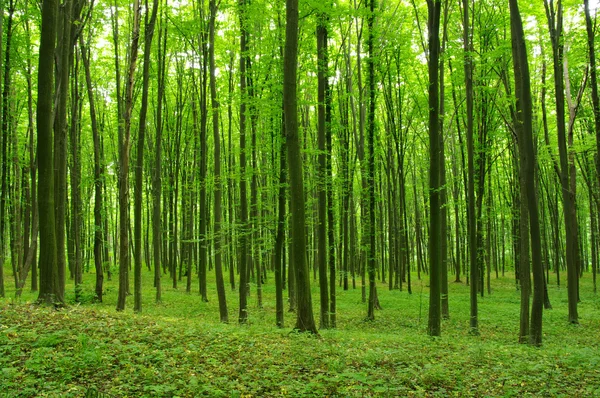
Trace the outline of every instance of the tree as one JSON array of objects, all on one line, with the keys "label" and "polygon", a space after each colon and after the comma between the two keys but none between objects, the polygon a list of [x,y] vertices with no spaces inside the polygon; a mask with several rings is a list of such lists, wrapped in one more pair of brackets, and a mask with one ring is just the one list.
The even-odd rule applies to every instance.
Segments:
[{"label": "tree", "polygon": [[439,36],[441,5],[441,0],[428,0],[428,41],[429,57],[428,61],[429,83],[428,87],[429,105],[429,152],[430,156],[429,185],[430,218],[429,239],[430,285],[429,319],[428,330],[430,336],[441,336],[441,276],[442,266],[441,237],[440,182],[440,156],[439,101],[439,61],[440,41]]},{"label": "tree", "polygon": [[156,288],[156,295],[155,299],[158,304],[162,299],[161,280],[161,273],[163,234],[161,211],[162,181],[162,158],[163,154],[162,147],[162,136],[163,120],[162,115],[165,81],[165,76],[166,68],[165,63],[166,58],[165,51],[166,49],[167,29],[159,29],[158,62],[158,81],[156,110],[155,145],[154,172],[152,178],[152,196],[153,200],[152,213],[152,222],[154,274],[154,284]]},{"label": "tree", "polygon": [[533,110],[530,85],[530,76],[525,43],[525,37],[517,0],[509,0],[513,59],[515,78],[515,91],[517,98],[517,112],[520,136],[518,136],[520,156],[520,171],[526,177],[522,180],[526,185],[526,197],[529,220],[529,228],[532,258],[532,265],[534,281],[534,290],[531,317],[531,324],[529,344],[538,346],[542,344],[542,317],[544,294],[544,278],[542,260],[541,241],[535,176],[536,170],[536,163],[533,140]]},{"label": "tree", "polygon": [[228,323],[228,315],[222,267],[221,240],[221,180],[221,158],[219,128],[219,103],[217,97],[215,69],[215,56],[214,52],[215,34],[215,23],[217,11],[217,6],[215,0],[210,0],[210,7],[209,45],[210,83],[212,115],[214,148],[214,176],[215,180],[214,195],[214,222],[213,226],[214,234],[215,268],[219,307],[220,317],[221,322]]},{"label": "tree", "polygon": [[136,165],[135,172],[134,209],[134,310],[137,313],[142,311],[142,245],[142,208],[143,174],[146,125],[146,119],[148,107],[148,99],[150,76],[150,58],[155,24],[157,16],[158,0],[154,0],[150,18],[148,18],[148,2],[146,1],[145,7],[146,11],[145,18],[145,26],[142,93],[139,121]]},{"label": "tree", "polygon": [[96,275],[95,293],[97,301],[102,302],[103,296],[103,284],[104,280],[102,247],[103,249],[103,238],[102,234],[103,224],[103,219],[102,215],[103,209],[103,204],[102,181],[104,177],[102,172],[101,159],[100,136],[97,118],[88,54],[82,36],[79,37],[79,45],[82,57],[87,88],[94,148],[94,250],[94,260]]},{"label": "tree", "polygon": [[283,99],[285,118],[288,167],[290,183],[290,200],[291,222],[290,234],[292,241],[294,270],[297,292],[297,317],[295,329],[302,332],[317,333],[313,315],[310,287],[310,276],[305,256],[306,249],[305,234],[305,211],[302,160],[302,154],[300,148],[298,130],[297,95],[296,91],[298,44],[298,0],[286,0],[286,36],[284,54]]},{"label": "tree", "polygon": [[129,68],[127,76],[125,107],[125,112],[123,116],[124,128],[123,134],[119,143],[119,172],[118,176],[119,184],[119,291],[117,305],[117,311],[121,311],[125,309],[126,297],[128,293],[128,270],[130,261],[129,254],[130,250],[129,243],[129,229],[130,225],[129,208],[129,173],[130,151],[130,140],[131,120],[133,108],[133,93],[137,61],[140,30],[140,13],[141,11],[140,0],[135,0],[129,60]]},{"label": "tree", "polygon": [[555,9],[553,0],[544,0],[553,52],[554,82],[555,90],[556,113],[560,167],[560,182],[562,190],[564,220],[565,226],[566,255],[568,286],[569,323],[579,324],[577,307],[578,297],[578,273],[579,256],[577,238],[578,229],[577,218],[574,214],[575,198],[570,189],[569,176],[568,155],[566,138],[565,107],[563,64],[564,41],[563,34],[563,12],[562,1],[558,0]]},{"label": "tree", "polygon": [[[15,9],[14,0],[9,1],[7,24],[6,29],[6,44],[4,60],[2,99],[2,135],[1,144],[2,156],[1,176],[0,219],[0,267],[2,270],[0,276],[0,296],[4,297],[4,283],[3,270],[5,259],[5,238],[6,212],[7,204],[10,199],[8,193],[8,173],[9,175],[8,146],[9,140],[15,136],[15,132],[11,133],[14,122],[9,111],[11,100],[12,81],[11,58],[11,45],[14,28],[13,16]],[[13,272],[15,275],[15,281],[19,280],[18,269],[15,265],[15,256],[11,256],[13,265]],[[15,224],[14,219],[11,224]]]},{"label": "tree", "polygon": [[478,334],[477,282],[478,280],[477,257],[477,247],[475,213],[475,182],[474,151],[473,136],[474,132],[473,103],[473,83],[472,76],[473,70],[472,51],[469,14],[469,4],[468,0],[463,0],[463,33],[464,54],[465,58],[464,63],[467,117],[467,145],[468,161],[467,208],[468,260],[470,268],[470,323],[471,333]]},{"label": "tree", "polygon": [[246,127],[247,83],[247,75],[246,71],[248,52],[247,43],[248,37],[248,33],[246,29],[246,9],[247,5],[246,0],[239,0],[240,26],[240,61],[239,65],[240,83],[240,108],[239,117],[240,139],[240,248],[240,257],[239,272],[240,276],[239,291],[239,323],[246,323],[248,315],[247,310],[247,306],[248,282],[247,278],[248,266],[248,257],[247,259],[248,247],[247,227],[248,219],[247,196],[246,169]]},{"label": "tree", "polygon": [[367,265],[369,277],[369,297],[367,318],[371,320],[375,319],[374,311],[378,305],[377,298],[375,276],[376,247],[375,226],[375,126],[376,100],[376,91],[374,51],[374,44],[375,34],[374,30],[375,14],[376,5],[374,0],[370,0],[368,4],[368,15],[367,19],[368,31],[367,43],[368,51],[368,63],[367,67],[368,79],[368,107],[367,130],[368,159],[367,162],[367,180],[368,192],[367,217],[364,218],[368,226],[368,236]]},{"label": "tree", "polygon": [[318,147],[319,151],[318,160],[319,175],[318,188],[318,218],[317,235],[318,245],[317,255],[319,274],[320,304],[320,328],[325,329],[329,328],[329,301],[327,277],[327,202],[327,189],[326,180],[327,176],[326,155],[326,131],[329,127],[326,120],[326,104],[328,71],[327,44],[328,37],[327,32],[328,19],[326,14],[322,13],[317,18],[317,40],[318,106]]},{"label": "tree", "polygon": [[54,186],[54,171],[52,130],[53,126],[54,61],[55,41],[57,29],[57,0],[44,0],[42,8],[42,19],[39,54],[37,110],[36,120],[37,124],[37,152],[39,177],[38,182],[38,205],[40,232],[40,254],[39,258],[40,280],[38,301],[47,304],[64,304],[64,296],[60,286],[57,258]]}]

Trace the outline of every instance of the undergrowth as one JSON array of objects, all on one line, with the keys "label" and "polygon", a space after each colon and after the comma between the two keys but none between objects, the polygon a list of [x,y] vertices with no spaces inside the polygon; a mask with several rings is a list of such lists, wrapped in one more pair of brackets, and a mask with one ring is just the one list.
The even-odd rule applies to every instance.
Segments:
[{"label": "undergrowth", "polygon": [[[321,330],[319,336],[293,333],[294,314],[286,313],[286,328],[276,329],[273,285],[271,280],[264,287],[264,306],[258,309],[253,285],[247,325],[237,326],[237,290],[227,290],[231,324],[220,324],[214,281],[210,280],[209,303],[203,303],[197,293],[185,294],[185,288],[174,289],[163,279],[163,302],[155,305],[151,271],[145,270],[143,314],[133,314],[130,296],[127,311],[115,312],[117,281],[106,282],[104,303],[92,303],[93,275],[86,273],[83,289],[83,304],[74,302],[73,286],[68,284],[68,307],[58,310],[35,305],[36,293],[25,293],[20,302],[10,298],[0,299],[0,397],[81,397],[92,392],[98,396],[125,397],[153,396],[162,397],[259,397],[288,396],[292,397],[447,396],[537,396],[600,397],[600,299],[591,293],[591,281],[586,277],[581,282],[580,326],[568,325],[566,288],[549,286],[550,296],[554,309],[544,312],[544,345],[540,349],[518,344],[519,294],[511,277],[492,280],[492,295],[479,298],[480,336],[469,335],[469,288],[463,283],[450,283],[450,319],[443,321],[441,338],[431,338],[426,335],[428,299],[427,281],[414,280],[412,296],[405,291],[389,291],[384,283],[378,285],[382,310],[377,312],[375,321],[365,323],[366,305],[362,303],[360,287],[346,291],[338,290],[338,328],[333,330]],[[312,281],[316,320],[318,308],[317,282]]]}]

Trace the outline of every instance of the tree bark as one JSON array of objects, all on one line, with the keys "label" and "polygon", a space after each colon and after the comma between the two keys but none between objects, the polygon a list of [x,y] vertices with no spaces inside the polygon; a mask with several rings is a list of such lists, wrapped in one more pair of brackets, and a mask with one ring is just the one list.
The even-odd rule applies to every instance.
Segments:
[{"label": "tree bark", "polygon": [[474,149],[473,136],[474,132],[473,111],[473,62],[471,54],[472,50],[472,39],[470,30],[469,9],[469,0],[463,0],[463,27],[464,33],[463,37],[465,58],[464,62],[467,118],[467,154],[468,160],[467,209],[468,256],[469,258],[468,262],[470,269],[470,328],[472,334],[478,334],[478,317],[477,294],[478,274],[477,263],[477,251],[478,253],[475,207],[475,182]]},{"label": "tree bark", "polygon": [[246,169],[246,110],[248,98],[247,85],[246,61],[248,48],[247,47],[248,34],[246,26],[246,11],[247,4],[246,0],[239,0],[240,24],[240,64],[239,68],[240,78],[240,114],[239,118],[240,132],[240,241],[240,260],[239,271],[240,275],[239,294],[239,314],[238,319],[239,323],[246,323],[248,316],[247,306],[248,282],[247,278],[248,266],[247,262],[248,244],[248,219],[247,196]]},{"label": "tree bark", "polygon": [[574,204],[574,198],[570,190],[569,178],[568,155],[566,138],[564,81],[562,60],[564,47],[563,38],[563,13],[561,0],[557,1],[557,10],[555,11],[553,1],[544,0],[553,52],[553,57],[555,92],[556,109],[560,170],[560,181],[562,190],[564,219],[566,238],[566,254],[568,289],[568,319],[571,324],[579,324],[577,307],[578,297],[578,277],[577,266],[578,262],[577,241],[577,219],[572,217],[572,211]]},{"label": "tree bark", "polygon": [[103,205],[102,182],[104,176],[102,172],[101,161],[100,137],[97,119],[94,95],[88,55],[87,50],[82,37],[80,37],[79,44],[82,55],[87,89],[94,148],[94,250],[94,260],[96,275],[95,291],[96,299],[101,303],[103,299],[103,282],[104,278],[103,267],[103,252],[102,254],[103,240],[102,231],[104,227],[102,213]]},{"label": "tree bark", "polygon": [[36,119],[37,125],[37,154],[39,175],[38,184],[38,209],[40,228],[40,280],[38,301],[47,304],[64,304],[64,296],[60,287],[57,259],[54,185],[53,132],[54,55],[57,26],[57,0],[44,0],[42,8],[42,19],[39,54],[38,79],[38,94]]},{"label": "tree bark", "polygon": [[286,0],[286,36],[284,54],[284,76],[283,80],[284,86],[284,107],[287,141],[287,149],[291,199],[290,205],[291,215],[291,226],[290,233],[292,241],[294,269],[297,292],[297,317],[295,329],[302,332],[318,333],[316,327],[313,315],[309,272],[305,258],[306,247],[305,238],[305,212],[302,159],[298,131],[297,98],[297,80],[298,32],[298,0]]},{"label": "tree bark", "polygon": [[428,332],[430,336],[441,336],[441,274],[442,268],[441,237],[440,184],[440,140],[441,142],[439,123],[439,59],[440,43],[439,36],[441,5],[441,0],[428,0],[428,38],[429,60],[428,64],[429,80],[428,88],[429,106],[429,151],[430,157],[429,184],[430,220],[429,241],[430,287],[429,315]]},{"label": "tree bark", "polygon": [[327,47],[328,33],[327,29],[328,19],[326,12],[318,16],[316,33],[317,39],[317,64],[318,86],[318,175],[317,187],[318,193],[317,255],[319,275],[320,305],[320,328],[325,329],[329,328],[329,299],[327,277],[327,191],[326,180],[327,176],[326,157],[326,129],[328,128],[326,118],[326,99],[328,72]]},{"label": "tree bark", "polygon": [[517,0],[509,0],[513,59],[515,78],[515,91],[518,103],[517,110],[517,117],[520,125],[519,150],[523,154],[519,157],[521,169],[526,187],[527,210],[529,217],[529,231],[531,246],[531,253],[534,287],[530,328],[529,344],[538,346],[542,344],[542,316],[544,296],[544,278],[542,261],[541,240],[537,196],[535,180],[536,162],[533,139],[533,110],[531,94],[529,69],[523,28]]},{"label": "tree bark", "polygon": [[367,172],[368,200],[368,217],[364,218],[368,225],[368,246],[366,262],[362,263],[367,265],[369,278],[369,296],[367,317],[370,321],[375,319],[374,309],[378,307],[375,276],[376,245],[375,226],[375,123],[376,101],[375,60],[374,47],[375,33],[374,31],[376,0],[370,0],[368,3],[368,12],[367,16],[368,34],[367,40],[368,56],[367,64],[368,86],[367,142],[368,148]]},{"label": "tree bark", "polygon": [[213,221],[215,264],[215,268],[217,291],[219,305],[220,321],[224,323],[228,323],[228,315],[222,266],[221,241],[221,186],[222,186],[220,173],[221,165],[220,137],[219,132],[219,103],[217,99],[214,46],[215,40],[215,22],[217,10],[217,6],[214,0],[210,0],[210,6],[211,12],[210,16],[209,39],[210,46],[209,51],[211,104],[212,112],[214,150],[214,179],[215,179],[213,192],[214,198],[214,223]]},{"label": "tree bark", "polygon": [[154,0],[150,18],[148,20],[148,11],[146,8],[145,19],[145,26],[142,93],[138,132],[137,153],[135,170],[134,201],[134,306],[134,311],[138,313],[142,311],[142,210],[143,178],[144,152],[145,146],[146,121],[148,106],[150,60],[151,51],[158,6],[158,0]]},{"label": "tree bark", "polygon": [[133,93],[140,32],[140,0],[135,0],[133,22],[129,61],[129,68],[127,78],[125,105],[125,112],[123,116],[124,128],[122,139],[119,143],[119,171],[118,175],[119,207],[119,285],[117,307],[117,311],[123,311],[125,308],[126,297],[128,293],[128,271],[130,259],[129,256],[129,229],[130,225],[129,208],[129,173],[130,151],[130,141],[131,119],[133,107]]}]

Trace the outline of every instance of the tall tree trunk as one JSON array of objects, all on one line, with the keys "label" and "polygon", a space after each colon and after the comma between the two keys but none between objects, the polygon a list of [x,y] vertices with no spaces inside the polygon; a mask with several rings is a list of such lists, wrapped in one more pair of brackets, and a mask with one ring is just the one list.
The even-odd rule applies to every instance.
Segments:
[{"label": "tall tree trunk", "polygon": [[221,242],[221,186],[222,186],[220,173],[221,165],[219,126],[219,103],[217,99],[214,46],[215,40],[215,22],[217,10],[217,6],[214,0],[210,0],[210,6],[211,12],[210,16],[209,39],[210,86],[213,129],[214,151],[214,179],[215,179],[213,192],[214,196],[214,218],[213,227],[215,262],[215,269],[220,318],[221,322],[228,323],[228,315],[222,267]]},{"label": "tall tree trunk", "polygon": [[320,328],[325,329],[329,328],[329,299],[327,277],[327,191],[326,181],[327,176],[326,157],[326,130],[328,127],[326,124],[326,103],[328,71],[327,48],[328,32],[327,28],[328,18],[326,13],[322,13],[318,17],[316,33],[317,37],[317,63],[318,85],[318,173],[317,188],[318,192],[317,253],[317,265],[319,272],[320,310]]},{"label": "tall tree trunk", "polygon": [[[444,71],[444,64],[443,59],[440,63],[439,78],[439,85],[440,89],[439,93],[440,103],[439,115],[440,125],[440,141],[439,145],[440,155],[440,211],[441,222],[440,226],[441,232],[441,286],[441,312],[444,319],[449,319],[448,280],[448,264],[449,260],[448,251],[448,239],[449,235],[448,222],[448,199],[447,201],[448,193],[446,175],[445,147],[444,136],[445,96]],[[442,58],[445,56],[447,37],[447,29],[449,17],[449,5],[447,0],[444,0],[444,20],[441,53]]]},{"label": "tall tree trunk", "polygon": [[[9,172],[8,165],[10,164],[8,158],[8,143],[11,137],[10,131],[11,125],[10,97],[11,87],[11,46],[13,31],[13,16],[15,8],[14,0],[9,1],[7,24],[6,29],[6,43],[3,76],[2,103],[2,131],[1,144],[2,150],[1,159],[2,163],[1,170],[1,182],[0,187],[1,191],[0,204],[0,266],[1,270],[0,291],[0,296],[4,297],[4,280],[3,273],[5,258],[6,217],[5,217],[7,205],[9,201],[8,192],[8,176]],[[14,257],[12,255],[13,272],[18,286],[19,276]],[[10,224],[14,225],[14,221]]]},{"label": "tall tree trunk", "polygon": [[121,311],[125,309],[126,297],[128,293],[129,243],[129,229],[130,225],[129,208],[129,173],[130,151],[130,141],[131,119],[133,107],[133,93],[140,32],[140,13],[141,11],[140,0],[135,0],[133,22],[126,90],[125,107],[125,112],[123,116],[124,128],[122,139],[119,143],[119,172],[118,176],[119,204],[119,286],[117,306],[117,311]]},{"label": "tall tree trunk", "polygon": [[37,113],[37,154],[39,174],[38,183],[38,209],[40,228],[40,281],[38,301],[48,304],[64,304],[64,298],[60,285],[57,260],[54,182],[53,141],[52,135],[53,121],[54,57],[56,33],[57,29],[57,0],[44,0],[42,8],[42,18],[39,55]]},{"label": "tall tree trunk", "polygon": [[[71,260],[74,276],[76,300],[79,301],[81,292],[81,287],[83,276],[82,231],[84,226],[82,216],[81,185],[80,139],[81,132],[80,115],[82,103],[82,99],[80,93],[80,86],[78,81],[80,57],[79,52],[72,55],[74,59],[73,71],[74,81],[72,87],[71,120],[70,132],[71,162],[70,179],[71,187],[71,234],[70,239],[72,242],[73,252]],[[72,46],[77,41],[75,29],[72,30]],[[79,19],[76,15],[74,19]]]},{"label": "tall tree trunk", "polygon": [[[30,199],[29,204],[31,217],[30,240],[28,249],[25,253],[25,269],[27,266],[27,260],[31,254],[31,291],[38,291],[37,243],[38,229],[34,226],[39,225],[38,217],[36,176],[37,164],[35,156],[34,135],[34,120],[32,78],[32,67],[30,45],[30,32],[29,21],[25,21],[26,38],[27,46],[27,62],[26,71],[27,89],[28,97],[27,101],[28,117],[29,142],[28,146],[29,156],[29,168],[30,182],[29,194]],[[0,280],[0,291],[4,286]],[[25,287],[25,281],[22,282],[21,288]],[[26,271],[24,271],[22,277],[26,275]]]},{"label": "tall tree trunk", "polygon": [[429,60],[428,64],[429,78],[428,90],[429,104],[429,145],[430,159],[429,194],[430,210],[429,251],[430,273],[430,294],[428,331],[430,336],[441,336],[441,274],[442,268],[441,237],[440,186],[440,154],[439,101],[439,59],[440,43],[439,36],[441,5],[441,0],[428,0],[428,38]]},{"label": "tall tree trunk", "polygon": [[278,201],[278,214],[277,229],[275,243],[275,272],[276,306],[276,325],[280,328],[284,327],[283,278],[284,270],[284,262],[285,226],[285,215],[286,197],[285,193],[286,177],[286,158],[285,143],[284,139],[285,135],[285,122],[282,116],[282,135],[280,138],[280,152]]},{"label": "tall tree trunk", "polygon": [[82,55],[87,88],[94,148],[94,250],[94,260],[96,275],[95,292],[97,301],[102,302],[103,296],[103,282],[104,278],[103,267],[103,252],[102,254],[103,240],[102,231],[104,227],[102,214],[103,206],[102,181],[104,177],[102,173],[100,139],[91,75],[88,55],[86,47],[83,41],[83,37],[80,36],[79,44]]},{"label": "tall tree trunk", "polygon": [[468,263],[470,268],[470,328],[472,334],[478,334],[477,281],[478,281],[477,256],[478,251],[477,240],[475,205],[475,179],[474,156],[474,149],[473,136],[474,132],[473,111],[473,80],[472,39],[472,35],[470,31],[469,9],[470,5],[468,0],[463,0],[463,22],[464,61],[467,119],[467,153],[468,161],[467,208],[468,253],[469,257]]},{"label": "tall tree trunk", "polygon": [[[161,216],[162,174],[162,129],[163,125],[162,118],[162,106],[164,94],[166,62],[166,48],[167,30],[162,28],[162,22],[159,30],[158,61],[158,72],[156,113],[154,173],[152,177],[152,198],[153,202],[152,211],[153,258],[154,264],[154,283],[156,290],[155,302],[160,303],[162,299],[161,278],[162,274],[161,270],[162,260],[163,228]],[[161,13],[161,23],[163,18]]]},{"label": "tall tree trunk", "polygon": [[[207,95],[208,54],[207,39],[205,34],[201,34],[200,39],[203,57],[201,68],[202,68],[200,94],[200,170],[200,192],[199,199],[200,203],[199,208],[200,215],[199,230],[200,239],[199,262],[199,291],[203,302],[208,302],[207,289],[207,253],[208,241],[207,237],[208,219],[208,214],[206,194],[207,162]],[[200,19],[204,21],[204,17],[201,13]],[[203,12],[203,7],[200,11]]]},{"label": "tall tree trunk", "polygon": [[148,20],[148,5],[146,0],[144,51],[143,62],[142,91],[141,106],[139,116],[139,121],[137,151],[135,174],[134,209],[134,312],[142,312],[142,279],[141,275],[142,269],[142,206],[144,151],[145,147],[146,120],[148,105],[150,59],[155,22],[157,16],[158,0],[154,0],[150,18]]},{"label": "tall tree trunk", "polygon": [[561,0],[557,1],[557,7],[555,11],[553,0],[544,0],[553,52],[556,110],[559,154],[560,164],[560,180],[562,191],[566,241],[566,253],[568,288],[568,322],[575,324],[579,324],[577,307],[578,295],[578,277],[577,266],[578,262],[577,239],[577,219],[571,216],[574,203],[574,197],[570,191],[568,158],[565,117],[565,101],[563,67],[562,63],[564,46],[563,37],[563,13]]},{"label": "tall tree trunk", "polygon": [[305,257],[306,248],[305,235],[305,212],[302,159],[299,136],[297,108],[297,67],[298,45],[298,0],[286,0],[286,36],[284,54],[284,76],[283,80],[284,86],[284,107],[287,142],[287,149],[291,199],[290,205],[291,215],[291,226],[290,233],[292,241],[294,269],[297,292],[297,318],[295,329],[302,332],[317,333],[313,315],[310,285],[310,277]]},{"label": "tall tree trunk", "polygon": [[367,68],[368,82],[367,86],[368,90],[367,138],[368,152],[367,169],[368,203],[367,207],[369,216],[364,218],[368,225],[368,240],[367,260],[362,263],[367,265],[369,277],[369,296],[367,317],[370,321],[375,319],[374,309],[378,306],[377,297],[375,275],[376,246],[375,225],[375,122],[376,100],[375,61],[374,46],[375,34],[374,29],[376,0],[370,0],[368,3],[368,15],[367,19],[368,31],[367,43],[368,51],[368,60]]},{"label": "tall tree trunk", "polygon": [[240,78],[240,114],[239,118],[240,132],[240,241],[240,260],[239,271],[240,275],[239,294],[239,314],[238,319],[239,323],[246,323],[248,315],[247,310],[247,306],[248,282],[247,278],[248,266],[247,262],[248,242],[248,219],[247,196],[246,169],[246,110],[248,98],[247,87],[247,74],[246,69],[248,53],[247,43],[248,37],[247,26],[247,4],[246,0],[239,0],[240,26],[240,64],[239,68]]},{"label": "tall tree trunk", "polygon": [[513,59],[515,78],[515,91],[518,103],[517,108],[517,116],[520,126],[518,130],[521,134],[517,138],[519,142],[519,150],[523,154],[519,157],[521,169],[526,187],[527,210],[529,217],[529,228],[534,286],[530,330],[529,344],[538,346],[542,344],[542,316],[544,296],[544,281],[541,246],[541,240],[535,179],[536,161],[533,140],[533,110],[531,94],[529,69],[523,28],[517,0],[509,0]]},{"label": "tall tree trunk", "polygon": [[66,202],[67,172],[66,168],[67,164],[67,107],[69,92],[69,83],[70,57],[72,48],[71,39],[72,0],[65,0],[59,10],[59,14],[62,18],[62,23],[59,27],[59,45],[57,53],[57,77],[56,86],[58,101],[54,123],[54,162],[55,184],[56,238],[58,271],[60,288],[64,296],[66,272],[65,242],[66,234],[65,228],[66,224]]}]

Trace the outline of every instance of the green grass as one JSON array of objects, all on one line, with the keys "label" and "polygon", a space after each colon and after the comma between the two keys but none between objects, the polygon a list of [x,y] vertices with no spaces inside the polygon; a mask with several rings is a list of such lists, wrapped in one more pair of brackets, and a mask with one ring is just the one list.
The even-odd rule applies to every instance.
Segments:
[{"label": "green grass", "polygon": [[[163,279],[163,304],[155,305],[151,273],[145,269],[143,314],[133,314],[133,297],[129,296],[126,312],[115,312],[117,285],[115,280],[105,283],[105,302],[101,304],[75,304],[72,283],[67,284],[69,306],[58,311],[33,304],[37,294],[26,292],[20,302],[14,302],[11,277],[6,280],[7,299],[0,299],[0,396],[21,397],[41,396],[82,397],[89,388],[114,397],[163,396],[251,397],[286,396],[294,397],[445,396],[531,396],[600,397],[600,298],[591,293],[591,277],[585,276],[581,284],[580,327],[567,324],[567,297],[565,288],[549,287],[553,310],[544,312],[544,345],[540,349],[518,344],[519,293],[515,289],[512,275],[492,281],[493,294],[480,299],[480,336],[469,336],[469,288],[464,284],[450,283],[450,319],[443,321],[442,338],[431,338],[426,335],[428,300],[427,281],[413,281],[413,294],[397,291],[390,292],[383,283],[378,286],[382,310],[377,312],[375,322],[365,322],[366,305],[362,303],[360,289],[338,292],[338,330],[321,330],[319,337],[293,333],[294,315],[286,312],[286,329],[276,329],[273,279],[264,288],[264,308],[257,309],[254,285],[250,299],[249,325],[237,325],[237,291],[227,291],[231,324],[220,324],[213,275],[209,281],[209,303],[202,303],[197,292],[197,279],[192,294],[186,294],[184,284],[178,289],[171,288],[171,282]],[[92,298],[94,274],[85,274],[84,299]],[[315,315],[318,320],[317,282],[312,281]]]}]

